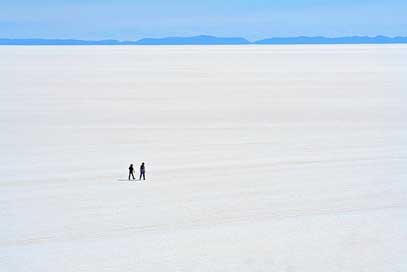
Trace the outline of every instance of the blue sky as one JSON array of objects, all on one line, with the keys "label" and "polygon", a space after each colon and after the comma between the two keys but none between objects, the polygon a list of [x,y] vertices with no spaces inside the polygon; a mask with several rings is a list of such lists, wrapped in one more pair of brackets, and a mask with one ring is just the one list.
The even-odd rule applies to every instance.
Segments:
[{"label": "blue sky", "polygon": [[114,0],[0,0],[0,38],[67,38],[90,39],[127,39],[132,40],[145,37],[186,36],[204,34],[223,36],[241,36],[252,40],[277,36],[320,35],[329,36],[370,35],[407,36],[407,0],[267,0],[234,0],[227,1],[217,0],[197,1],[175,0],[171,1],[157,0],[144,1]]}]

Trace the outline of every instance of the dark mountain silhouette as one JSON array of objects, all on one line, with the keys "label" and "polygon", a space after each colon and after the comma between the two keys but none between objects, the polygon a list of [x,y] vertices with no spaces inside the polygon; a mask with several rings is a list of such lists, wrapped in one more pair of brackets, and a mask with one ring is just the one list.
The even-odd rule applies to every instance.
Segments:
[{"label": "dark mountain silhouette", "polygon": [[260,40],[254,42],[250,42],[244,38],[236,37],[220,37],[201,35],[202,36],[184,37],[150,38],[146,38],[136,41],[102,40],[90,41],[92,40],[62,39],[0,39],[0,45],[228,45],[251,44],[384,44],[407,43],[407,37],[397,37],[375,36],[377,37],[358,36],[330,38],[321,36],[313,37],[302,36],[298,37],[278,37]]}]

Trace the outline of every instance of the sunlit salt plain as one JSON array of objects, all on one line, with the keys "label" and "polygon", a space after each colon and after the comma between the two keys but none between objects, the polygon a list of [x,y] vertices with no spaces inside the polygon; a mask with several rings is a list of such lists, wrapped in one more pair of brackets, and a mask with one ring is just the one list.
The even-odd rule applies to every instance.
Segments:
[{"label": "sunlit salt plain", "polygon": [[[407,45],[320,45],[316,46],[242,46],[0,47],[0,270],[9,272],[80,271],[305,271],[315,272],[358,271],[374,272],[407,271]],[[143,160],[146,164],[147,182],[127,182],[127,168],[131,162],[137,168]]]}]

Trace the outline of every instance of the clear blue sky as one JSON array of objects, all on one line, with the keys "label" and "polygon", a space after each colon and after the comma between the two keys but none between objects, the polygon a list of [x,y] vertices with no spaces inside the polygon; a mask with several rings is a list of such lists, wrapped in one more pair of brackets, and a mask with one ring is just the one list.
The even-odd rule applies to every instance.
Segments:
[{"label": "clear blue sky", "polygon": [[41,38],[116,39],[137,39],[145,37],[182,36],[205,34],[221,36],[242,36],[251,40],[269,37],[308,35],[340,36],[351,35],[384,35],[393,36],[400,35],[407,36],[407,0],[232,0],[228,1],[216,0],[197,1],[177,0],[66,0],[0,0],[0,38]]}]

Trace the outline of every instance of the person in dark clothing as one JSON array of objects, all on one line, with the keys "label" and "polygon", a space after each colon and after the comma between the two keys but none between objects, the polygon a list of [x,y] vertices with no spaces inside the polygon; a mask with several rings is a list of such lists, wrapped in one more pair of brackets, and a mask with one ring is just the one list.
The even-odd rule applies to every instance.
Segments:
[{"label": "person in dark clothing", "polygon": [[133,164],[130,164],[129,169],[129,174],[128,179],[129,181],[132,176],[133,180],[135,180],[134,173],[134,169]]},{"label": "person in dark clothing", "polygon": [[140,175],[139,180],[141,180],[142,176],[144,181],[145,179],[145,167],[144,162],[143,162],[140,167]]}]

